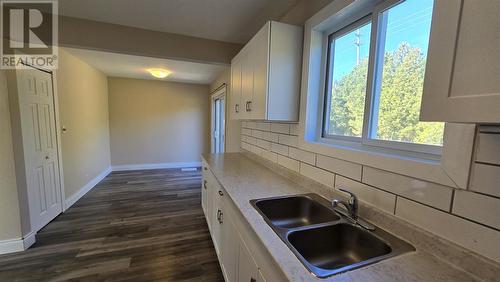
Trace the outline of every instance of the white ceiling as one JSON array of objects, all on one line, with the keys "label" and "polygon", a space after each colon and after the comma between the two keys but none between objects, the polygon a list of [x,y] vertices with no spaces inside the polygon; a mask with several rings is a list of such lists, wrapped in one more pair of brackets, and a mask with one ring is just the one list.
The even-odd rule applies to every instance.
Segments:
[{"label": "white ceiling", "polygon": [[247,42],[268,19],[278,20],[300,0],[141,0],[64,0],[59,2],[59,13],[66,16],[81,18],[158,31],[174,33],[228,42],[243,43]]},{"label": "white ceiling", "polygon": [[[180,82],[202,84],[209,84],[214,81],[217,76],[228,67],[220,65],[196,63],[183,61],[163,59],[147,57],[128,55],[81,49],[65,48],[67,51],[93,67],[99,70],[108,76],[117,77],[171,81]],[[164,68],[173,72],[167,78],[159,79],[152,77],[146,70],[150,68]]]}]

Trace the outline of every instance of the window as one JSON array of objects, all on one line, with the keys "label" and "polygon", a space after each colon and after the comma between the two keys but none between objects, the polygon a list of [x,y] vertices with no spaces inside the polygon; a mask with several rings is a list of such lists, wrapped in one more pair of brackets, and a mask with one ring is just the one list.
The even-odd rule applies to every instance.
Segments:
[{"label": "window", "polygon": [[327,76],[322,137],[359,142],[365,145],[386,147],[395,149],[435,154],[440,154],[443,141],[444,123],[419,122],[419,117],[427,52],[433,8],[433,0],[407,0],[396,2],[391,6],[380,7],[367,17],[329,35],[328,40]]}]

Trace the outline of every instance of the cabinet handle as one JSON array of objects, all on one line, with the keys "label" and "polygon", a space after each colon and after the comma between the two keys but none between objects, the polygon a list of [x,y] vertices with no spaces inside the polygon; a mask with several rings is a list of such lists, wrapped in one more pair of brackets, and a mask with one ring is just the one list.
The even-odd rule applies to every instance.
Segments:
[{"label": "cabinet handle", "polygon": [[250,278],[250,282],[256,282],[256,279],[252,277]]},{"label": "cabinet handle", "polygon": [[239,104],[235,104],[235,112],[238,113],[239,113]]},{"label": "cabinet handle", "polygon": [[204,170],[208,170],[208,168],[206,167],[204,167]]},{"label": "cabinet handle", "polygon": [[224,195],[222,191],[220,189],[218,192],[220,196],[223,196]]},{"label": "cabinet handle", "polygon": [[220,224],[224,223],[223,222],[223,212],[220,210],[218,210],[217,215],[217,219]]},{"label": "cabinet handle", "polygon": [[204,189],[207,189],[207,182],[205,179],[203,185]]},{"label": "cabinet handle", "polygon": [[248,110],[246,110],[250,112],[252,110],[251,105],[252,105],[252,101],[248,101]]},{"label": "cabinet handle", "polygon": [[220,214],[220,218],[219,223],[222,224],[223,224],[223,213],[221,210]]}]

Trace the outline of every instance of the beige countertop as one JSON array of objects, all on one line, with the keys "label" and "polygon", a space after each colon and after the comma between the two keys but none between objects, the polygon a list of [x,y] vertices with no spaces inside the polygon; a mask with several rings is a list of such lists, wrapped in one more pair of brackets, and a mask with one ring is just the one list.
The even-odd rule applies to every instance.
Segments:
[{"label": "beige countertop", "polygon": [[[336,194],[332,191],[317,192],[310,184],[307,189],[296,181],[277,173],[276,171],[241,153],[232,153],[230,154],[207,154],[203,156],[213,174],[224,188],[242,214],[288,279],[292,281],[422,281],[479,281],[477,277],[454,266],[423,250],[414,244],[416,238],[411,238],[410,242],[416,247],[416,251],[382,261],[365,267],[340,274],[324,279],[319,279],[310,274],[305,267],[251,205],[249,200],[277,196],[315,192],[329,199]],[[432,244],[433,240],[427,240],[425,244]],[[394,234],[389,228],[382,228]],[[440,244],[440,240],[435,240],[435,244]],[[444,258],[449,262],[454,259]]]}]

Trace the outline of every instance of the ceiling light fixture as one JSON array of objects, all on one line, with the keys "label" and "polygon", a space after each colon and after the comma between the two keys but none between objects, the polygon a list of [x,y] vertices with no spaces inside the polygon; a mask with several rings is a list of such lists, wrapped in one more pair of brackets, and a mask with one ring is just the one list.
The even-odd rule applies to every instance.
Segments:
[{"label": "ceiling light fixture", "polygon": [[164,69],[156,68],[151,68],[153,69],[148,69],[148,72],[153,76],[157,78],[164,78],[170,75],[172,73],[169,71]]}]

